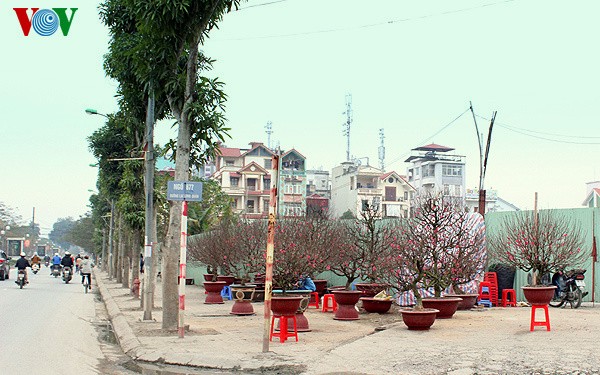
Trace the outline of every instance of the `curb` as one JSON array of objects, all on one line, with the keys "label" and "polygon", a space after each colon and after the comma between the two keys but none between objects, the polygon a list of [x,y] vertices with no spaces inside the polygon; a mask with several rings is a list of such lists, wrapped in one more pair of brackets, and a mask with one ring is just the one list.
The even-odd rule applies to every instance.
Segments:
[{"label": "curb", "polygon": [[134,359],[137,359],[135,354],[142,346],[139,340],[129,325],[126,318],[120,310],[117,304],[105,285],[101,277],[99,277],[97,272],[93,269],[94,278],[107,310],[109,318],[112,324],[113,330],[120,346],[124,353]]}]

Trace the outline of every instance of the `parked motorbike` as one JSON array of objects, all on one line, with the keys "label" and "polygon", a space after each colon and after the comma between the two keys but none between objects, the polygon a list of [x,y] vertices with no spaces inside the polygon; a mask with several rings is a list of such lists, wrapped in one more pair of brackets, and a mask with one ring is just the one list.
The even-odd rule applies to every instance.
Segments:
[{"label": "parked motorbike", "polygon": [[25,271],[23,270],[19,270],[17,276],[17,280],[15,281],[19,286],[21,290],[26,283],[25,278]]},{"label": "parked motorbike", "polygon": [[575,269],[565,272],[556,272],[552,278],[552,283],[557,286],[554,297],[550,303],[551,306],[556,307],[561,307],[567,303],[571,304],[571,308],[577,308],[581,306],[582,300],[588,293],[588,292],[584,290],[585,286],[584,277],[585,269]]},{"label": "parked motorbike", "polygon": [[71,281],[72,277],[72,272],[71,267],[63,267],[63,269],[62,280],[67,284]]},{"label": "parked motorbike", "polygon": [[55,278],[59,276],[61,271],[60,270],[60,265],[53,265],[52,272],[52,274]]},{"label": "parked motorbike", "polygon": [[38,263],[36,263],[31,266],[33,267],[31,267],[34,274],[37,274],[38,270],[39,272],[40,267]]}]

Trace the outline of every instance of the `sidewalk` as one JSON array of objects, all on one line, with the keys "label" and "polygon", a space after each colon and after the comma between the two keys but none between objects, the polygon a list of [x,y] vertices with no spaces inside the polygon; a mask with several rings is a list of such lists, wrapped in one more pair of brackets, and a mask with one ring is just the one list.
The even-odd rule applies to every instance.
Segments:
[{"label": "sidewalk", "polygon": [[[223,305],[204,305],[204,289],[199,286],[186,286],[185,324],[191,326],[184,339],[179,339],[176,332],[165,333],[161,329],[161,310],[156,308],[153,313],[154,322],[141,322],[143,314],[139,299],[135,299],[121,285],[107,279],[107,274],[95,271],[96,281],[112,322],[115,333],[124,352],[136,360],[235,371],[242,373],[288,374],[327,374],[336,373],[359,374],[488,374],[559,373],[600,374],[600,305],[587,304],[576,310],[550,308],[551,332],[539,327],[533,332],[529,332],[530,308],[523,307],[480,309],[468,311],[458,311],[452,319],[437,320],[429,331],[407,331],[397,307],[392,308],[394,312],[383,315],[361,313],[358,321],[335,321],[332,313],[324,313],[312,307],[306,313],[312,332],[299,333],[299,343],[292,339],[282,344],[275,338],[268,353],[262,353],[263,321],[263,303],[254,303],[255,316],[237,316],[229,314],[233,302],[226,300]],[[161,283],[157,284],[155,306],[161,306]]]}]

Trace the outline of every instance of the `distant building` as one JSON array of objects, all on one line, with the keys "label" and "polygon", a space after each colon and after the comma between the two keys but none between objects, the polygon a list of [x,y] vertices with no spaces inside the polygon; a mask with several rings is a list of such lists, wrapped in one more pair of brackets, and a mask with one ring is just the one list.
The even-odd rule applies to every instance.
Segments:
[{"label": "distant building", "polygon": [[593,207],[600,207],[600,181],[594,181],[586,183],[587,193],[586,197],[582,204],[584,206],[592,208]]},{"label": "distant building", "polygon": [[455,149],[435,144],[424,145],[413,149],[414,154],[404,161],[413,164],[408,169],[408,182],[419,192],[423,191],[432,193],[441,192],[445,195],[460,197],[464,197],[465,193],[466,180],[465,167],[465,156],[456,155],[447,153]]},{"label": "distant building", "polygon": [[[510,203],[498,196],[497,190],[486,190],[486,212],[520,211],[518,207]],[[466,189],[465,196],[465,204],[469,211],[470,212],[479,212],[479,189]]]},{"label": "distant building", "polygon": [[410,210],[410,199],[414,190],[412,186],[407,182],[405,177],[393,171],[385,173],[379,169],[368,165],[363,166],[353,162],[344,162],[332,169],[332,180],[330,210],[331,216],[339,218],[349,209],[355,216],[359,216],[366,204],[376,207],[382,217],[408,217]]}]

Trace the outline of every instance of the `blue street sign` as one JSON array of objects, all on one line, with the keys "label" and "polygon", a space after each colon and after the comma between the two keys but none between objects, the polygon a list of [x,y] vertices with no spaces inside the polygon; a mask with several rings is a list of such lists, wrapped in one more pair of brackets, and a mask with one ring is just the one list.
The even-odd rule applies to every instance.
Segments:
[{"label": "blue street sign", "polygon": [[180,181],[168,181],[167,199],[175,201],[202,201],[202,182]]}]

